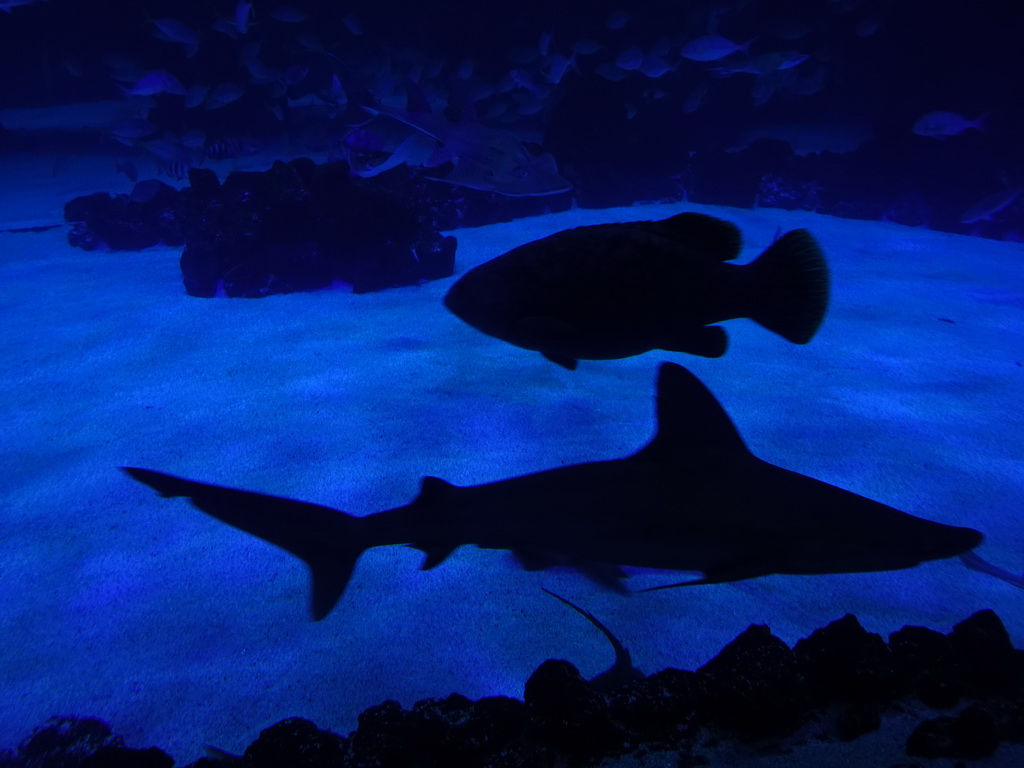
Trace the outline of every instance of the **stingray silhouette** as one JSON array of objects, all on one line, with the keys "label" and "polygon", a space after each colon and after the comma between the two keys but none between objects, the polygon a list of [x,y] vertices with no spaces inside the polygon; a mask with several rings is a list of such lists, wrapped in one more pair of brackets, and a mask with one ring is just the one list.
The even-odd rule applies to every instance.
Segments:
[{"label": "stingray silhouette", "polygon": [[435,477],[425,477],[419,497],[407,505],[361,518],[313,503],[201,483],[142,468],[123,468],[129,475],[167,497],[188,497],[194,506],[224,522],[285,549],[305,561],[312,571],[312,615],[317,621],[328,615],[342,596],[360,555],[371,547],[405,544],[425,552],[424,570],[438,566],[460,545],[510,550],[529,571],[558,565],[575,568],[605,585],[622,587],[623,566],[703,573],[702,578],[665,587],[737,581],[770,574],[822,574],[897,570],[969,552],[983,540],[979,531],[925,520],[815,479],[767,463],[752,455],[715,397],[694,375],[676,364],[663,363],[657,380],[657,434],[646,447],[625,458],[572,465],[475,486],[457,487]]}]

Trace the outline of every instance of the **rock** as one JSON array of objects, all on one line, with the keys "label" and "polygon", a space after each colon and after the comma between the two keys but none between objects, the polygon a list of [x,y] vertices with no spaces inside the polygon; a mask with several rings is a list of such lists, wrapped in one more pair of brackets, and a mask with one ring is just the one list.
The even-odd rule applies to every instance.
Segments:
[{"label": "rock", "polygon": [[879,635],[867,632],[852,613],[815,631],[808,637],[797,642],[794,650],[799,667],[815,695],[827,701],[855,701],[885,703],[894,698],[899,690],[899,682],[894,667],[891,653],[885,642]]},{"label": "rock", "polygon": [[280,768],[284,766],[291,768],[335,768],[342,764],[346,754],[347,744],[346,739],[328,731],[321,730],[310,721],[300,718],[288,718],[260,732],[259,738],[245,750],[244,758],[247,768]]},{"label": "rock", "polygon": [[697,672],[704,685],[704,698],[701,711],[716,724],[733,731],[745,739],[787,735],[796,730],[802,722],[809,705],[809,698],[793,652],[783,641],[772,635],[768,627],[761,625],[752,625]]}]

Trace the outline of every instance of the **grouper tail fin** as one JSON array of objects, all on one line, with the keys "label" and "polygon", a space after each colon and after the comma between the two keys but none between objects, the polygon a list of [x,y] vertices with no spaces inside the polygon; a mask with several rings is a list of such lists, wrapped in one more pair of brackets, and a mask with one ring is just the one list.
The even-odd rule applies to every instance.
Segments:
[{"label": "grouper tail fin", "polygon": [[817,242],[807,230],[797,229],[786,234],[775,242],[749,266],[752,287],[751,294],[753,305],[748,315],[756,322],[771,331],[796,344],[806,344],[813,338],[824,317],[829,301],[829,274],[823,253]]},{"label": "grouper tail fin", "polygon": [[123,467],[124,471],[134,479],[154,489],[164,498],[185,497],[197,508],[230,525],[286,550],[306,562],[312,574],[311,617],[318,622],[329,614],[343,594],[358,558],[368,546],[360,540],[360,519],[331,508],[297,500],[196,482],[147,469]]}]

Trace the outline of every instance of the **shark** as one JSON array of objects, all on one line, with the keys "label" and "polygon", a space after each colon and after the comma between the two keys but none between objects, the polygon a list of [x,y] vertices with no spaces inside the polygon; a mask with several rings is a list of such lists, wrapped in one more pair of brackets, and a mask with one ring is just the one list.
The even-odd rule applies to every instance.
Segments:
[{"label": "shark", "polygon": [[603,585],[625,591],[626,567],[701,573],[701,578],[665,585],[670,587],[734,582],[774,574],[810,575],[898,570],[971,552],[984,539],[979,531],[920,518],[838,487],[761,460],[750,452],[723,407],[695,375],[677,364],[663,362],[656,377],[656,433],[647,445],[627,457],[564,466],[473,486],[456,486],[435,477],[424,477],[419,495],[410,504],[360,517],[321,504],[199,482],[144,468],[122,467],[127,474],[167,498],[182,497],[210,516],[291,553],[306,563],[312,576],[310,611],[314,621],[326,618],[342,597],[363,551],[379,546],[406,545],[424,552],[423,571],[438,567],[461,545],[511,551],[525,570],[542,570],[558,566],[574,568]]}]

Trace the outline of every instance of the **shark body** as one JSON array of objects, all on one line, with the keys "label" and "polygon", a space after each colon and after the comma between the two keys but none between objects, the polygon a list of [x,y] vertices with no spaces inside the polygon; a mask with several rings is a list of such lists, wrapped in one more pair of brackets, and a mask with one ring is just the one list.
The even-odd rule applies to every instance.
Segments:
[{"label": "shark body", "polygon": [[437,478],[425,477],[419,496],[408,505],[360,518],[317,504],[192,481],[146,469],[125,468],[126,473],[167,497],[186,497],[200,510],[303,558],[312,571],[312,615],[316,621],[327,616],[341,598],[360,554],[371,547],[404,544],[425,552],[424,570],[438,566],[460,545],[512,551],[527,570],[569,565],[606,584],[622,586],[623,566],[703,573],[702,578],[677,585],[731,582],[771,574],[819,574],[897,570],[968,552],[983,540],[978,531],[928,521],[823,482],[761,461],[748,451],[730,419],[709,390],[691,372],[668,362],[660,367],[657,389],[657,434],[646,447],[626,458],[572,465],[475,486],[457,487]]}]

